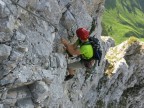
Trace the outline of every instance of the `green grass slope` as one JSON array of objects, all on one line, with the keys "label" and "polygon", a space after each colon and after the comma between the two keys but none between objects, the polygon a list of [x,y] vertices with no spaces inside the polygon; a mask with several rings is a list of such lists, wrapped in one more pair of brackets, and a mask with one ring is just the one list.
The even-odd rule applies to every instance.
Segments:
[{"label": "green grass slope", "polygon": [[143,41],[144,41],[144,0],[106,0],[105,3],[105,11],[102,18],[102,26],[103,28],[102,35],[108,35],[114,38],[114,39],[117,45],[118,44],[122,42],[132,36],[134,36],[138,38]]}]

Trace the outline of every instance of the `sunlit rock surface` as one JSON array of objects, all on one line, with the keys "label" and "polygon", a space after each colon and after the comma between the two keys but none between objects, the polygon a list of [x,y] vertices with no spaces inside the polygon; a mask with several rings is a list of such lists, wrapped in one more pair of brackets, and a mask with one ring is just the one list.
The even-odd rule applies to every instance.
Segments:
[{"label": "sunlit rock surface", "polygon": [[[134,40],[123,43],[121,45],[114,47],[114,41],[109,37],[101,36],[101,20],[102,20],[101,16],[104,10],[104,0],[49,0],[0,0],[0,108],[136,108],[144,108],[143,93],[144,63],[143,51],[144,47],[143,43]],[[95,19],[95,28],[91,35],[96,37],[100,40],[103,52],[102,59],[99,67],[98,64],[87,80],[85,74],[85,69],[78,69],[73,79],[66,82],[64,80],[66,74],[67,64],[68,61],[66,57],[59,39],[63,36],[70,41],[74,40],[75,30],[79,27],[85,27],[90,30],[93,26],[92,23]]]}]

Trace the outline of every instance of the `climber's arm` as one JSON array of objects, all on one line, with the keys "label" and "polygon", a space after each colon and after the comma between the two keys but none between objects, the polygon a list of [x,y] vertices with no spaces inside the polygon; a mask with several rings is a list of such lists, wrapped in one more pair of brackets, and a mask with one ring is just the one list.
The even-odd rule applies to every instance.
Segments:
[{"label": "climber's arm", "polygon": [[79,49],[77,49],[77,43],[71,44],[67,43],[69,42],[63,38],[62,37],[61,41],[65,47],[68,52],[72,55],[76,55],[79,56],[81,54]]},{"label": "climber's arm", "polygon": [[74,48],[73,45],[68,45],[70,44],[66,45],[66,49],[71,55],[75,55],[79,56],[81,54],[79,49]]}]

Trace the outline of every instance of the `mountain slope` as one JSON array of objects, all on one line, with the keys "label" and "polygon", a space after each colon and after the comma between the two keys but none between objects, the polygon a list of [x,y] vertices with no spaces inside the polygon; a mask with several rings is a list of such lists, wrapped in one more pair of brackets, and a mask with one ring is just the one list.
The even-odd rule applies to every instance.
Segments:
[{"label": "mountain slope", "polygon": [[105,3],[105,11],[103,15],[102,25],[103,29],[102,35],[109,35],[113,37],[116,42],[116,44],[118,44],[125,40],[131,36],[135,36],[139,38],[140,40],[144,40],[144,19],[143,21],[144,15],[144,2],[141,1],[143,0],[106,0]]}]

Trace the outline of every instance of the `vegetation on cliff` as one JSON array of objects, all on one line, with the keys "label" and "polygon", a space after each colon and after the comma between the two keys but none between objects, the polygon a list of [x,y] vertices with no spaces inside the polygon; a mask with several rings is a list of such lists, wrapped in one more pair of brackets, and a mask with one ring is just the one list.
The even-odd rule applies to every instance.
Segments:
[{"label": "vegetation on cliff", "polygon": [[102,35],[108,35],[113,37],[117,45],[118,44],[122,42],[129,38],[129,37],[134,36],[138,38],[143,41],[144,41],[144,19],[143,21],[144,13],[144,4],[143,0],[106,0],[105,3],[105,11],[103,15],[102,24],[103,30]]}]

